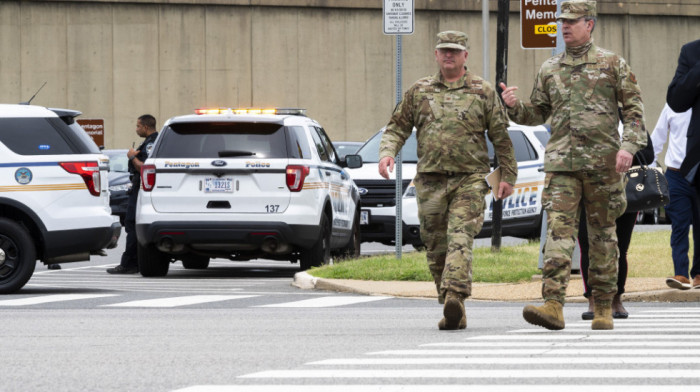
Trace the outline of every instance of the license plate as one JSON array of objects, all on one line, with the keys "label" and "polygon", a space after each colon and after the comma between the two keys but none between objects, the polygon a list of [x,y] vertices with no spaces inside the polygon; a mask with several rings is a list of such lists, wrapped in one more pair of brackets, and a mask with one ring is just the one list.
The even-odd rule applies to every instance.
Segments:
[{"label": "license plate", "polygon": [[233,193],[232,182],[232,178],[205,178],[204,187],[204,193]]},{"label": "license plate", "polygon": [[361,210],[360,219],[360,225],[368,225],[369,223],[370,210]]}]

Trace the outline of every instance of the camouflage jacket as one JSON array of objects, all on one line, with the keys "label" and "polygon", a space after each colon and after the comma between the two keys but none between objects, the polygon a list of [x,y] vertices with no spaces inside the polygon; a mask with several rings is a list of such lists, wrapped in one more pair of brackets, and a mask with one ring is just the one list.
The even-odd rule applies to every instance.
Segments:
[{"label": "camouflage jacket", "polygon": [[502,180],[513,185],[517,176],[517,165],[512,144],[507,131],[508,122],[501,102],[490,84],[467,70],[465,76],[453,83],[444,82],[440,72],[433,76],[421,79],[414,83],[404,95],[403,99],[396,108],[382,138],[379,157],[394,157],[411,134],[414,126],[417,130],[418,160],[417,171],[441,173],[448,172],[471,173],[486,173],[490,172],[486,140],[487,135],[492,143],[501,168]]},{"label": "camouflage jacket", "polygon": [[[623,58],[609,51],[596,47],[594,43],[583,57],[575,58],[565,52],[546,60],[539,71],[528,105],[521,101],[507,111],[512,120],[520,124],[533,125],[543,124],[551,115],[551,137],[546,147],[545,158],[545,171],[566,171],[610,169],[614,165],[617,152],[622,149],[633,154],[645,146],[647,141],[641,92],[634,75]],[[618,131],[618,120],[622,121],[624,128],[621,139]],[[622,110],[622,119],[618,113],[618,104]]]}]

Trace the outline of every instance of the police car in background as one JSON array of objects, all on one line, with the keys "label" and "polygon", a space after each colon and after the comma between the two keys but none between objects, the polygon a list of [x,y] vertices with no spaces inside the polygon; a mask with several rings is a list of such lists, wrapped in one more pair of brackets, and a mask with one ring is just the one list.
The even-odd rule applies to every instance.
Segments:
[{"label": "police car in background", "polygon": [[171,261],[180,260],[185,268],[207,268],[212,257],[243,261],[259,258],[299,261],[302,270],[330,262],[331,255],[358,257],[360,250],[359,217],[359,194],[345,167],[359,168],[363,161],[355,154],[340,160],[321,124],[307,117],[303,109],[273,109],[267,110],[245,109],[202,109],[191,115],[178,116],[168,120],[159,134],[152,151],[141,170],[141,185],[136,215],[139,268],[142,276],[162,276],[167,274]]},{"label": "police car in background", "polygon": [[[531,127],[510,123],[508,131],[514,147],[519,172],[513,195],[503,200],[503,210],[502,231],[503,235],[515,236],[538,237],[540,232],[542,213],[541,200],[544,182],[544,148],[549,138],[548,129],[544,126]],[[394,178],[386,181],[378,173],[379,144],[383,133],[383,128],[367,141],[357,153],[363,160],[363,168],[349,170],[360,190],[362,202],[361,221],[362,242],[379,242],[390,245],[395,243],[395,216],[396,208],[395,191],[395,171],[391,174]],[[404,244],[410,244],[417,248],[422,247],[415,188],[412,181],[416,173],[417,161],[416,130],[407,140],[401,151],[402,157],[402,189],[404,189],[402,200],[402,216],[403,220],[402,237]],[[490,192],[485,198],[486,205],[484,226],[478,236],[490,236],[493,210],[493,200]],[[488,155],[493,160],[493,147],[487,138]]]},{"label": "police car in background", "polygon": [[115,247],[122,229],[117,217],[111,215],[108,188],[108,161],[88,135],[74,120],[81,112],[62,109],[51,109],[29,105],[0,104],[0,294],[12,293],[23,287],[33,274],[37,260],[50,264],[89,260],[91,254],[102,254],[102,249]]}]

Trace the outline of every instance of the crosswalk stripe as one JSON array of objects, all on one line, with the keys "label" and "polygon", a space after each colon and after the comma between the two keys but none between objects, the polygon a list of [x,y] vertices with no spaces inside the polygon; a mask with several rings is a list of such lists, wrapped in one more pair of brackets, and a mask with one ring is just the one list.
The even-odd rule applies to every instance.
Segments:
[{"label": "crosswalk stripe", "polygon": [[467,364],[472,365],[486,365],[490,364],[505,365],[530,365],[551,364],[561,365],[610,364],[622,365],[631,364],[658,364],[662,365],[673,364],[700,364],[700,357],[657,356],[653,357],[569,357],[557,356],[553,357],[480,357],[421,357],[399,358],[361,358],[331,359],[312,362],[308,365],[436,365],[440,364],[457,365]]},{"label": "crosswalk stripe", "polygon": [[55,294],[51,295],[48,295],[24,298],[20,298],[7,300],[0,300],[0,306],[22,306],[42,304],[65,301],[71,301],[89,299],[117,296],[117,294]]},{"label": "crosswalk stripe", "polygon": [[545,346],[550,348],[565,347],[605,347],[619,345],[623,345],[626,347],[700,347],[700,342],[689,342],[684,340],[674,341],[632,341],[626,340],[618,343],[609,341],[589,341],[557,342],[545,343],[540,341],[534,342],[514,342],[510,341],[504,342],[450,342],[432,343],[420,345],[420,347],[509,347],[513,348],[518,347],[541,347]]},{"label": "crosswalk stripe", "polygon": [[330,307],[340,306],[377,301],[391,298],[393,297],[375,296],[330,296],[326,297],[315,298],[298,301],[275,304],[271,304],[256,306],[259,307],[271,307],[294,308],[307,308]]},{"label": "crosswalk stripe", "polygon": [[369,353],[368,355],[471,355],[544,355],[542,354],[551,355],[671,355],[686,356],[695,355],[696,353],[690,350],[683,351],[678,349],[656,349],[652,348],[638,349],[628,349],[624,348],[616,349],[567,349],[548,347],[541,348],[511,349],[473,349],[469,350],[463,349],[428,349],[420,350],[416,349],[396,350],[389,350]]},{"label": "crosswalk stripe", "polygon": [[[201,385],[186,387],[172,392],[268,392],[272,391],[291,392],[421,392],[429,391],[454,392],[476,391],[483,392],[560,392],[564,389],[568,392],[588,392],[592,391],[609,392],[620,392],[621,385],[599,384],[571,385],[505,385],[483,384],[457,385],[359,385],[340,385],[336,384],[320,385],[276,384],[274,385]],[[677,392],[680,386],[658,385],[633,385],[625,384],[623,389],[638,392]]]},{"label": "crosswalk stripe", "polygon": [[[521,340],[528,341],[548,341],[571,340],[651,340],[672,340],[679,339],[679,335],[664,335],[642,334],[634,334],[596,335],[543,335],[523,334],[521,335],[490,335],[469,337],[467,340],[483,340],[488,341],[492,340],[503,341]],[[682,337],[683,341],[700,340],[700,335],[683,335]]]},{"label": "crosswalk stripe", "polygon": [[639,315],[629,315],[629,319],[659,319],[672,320],[689,319],[693,319],[697,320],[700,319],[700,315],[696,314],[641,314]]},{"label": "crosswalk stripe", "polygon": [[590,379],[593,371],[596,378],[605,379],[700,379],[700,375],[686,369],[627,369],[622,372],[618,369],[593,369],[589,368],[567,369],[550,369],[500,369],[496,370],[488,369],[335,369],[327,370],[323,369],[281,370],[264,371],[245,375],[238,377],[243,379],[258,378],[288,378],[292,379],[305,378],[351,378],[356,379],[365,378],[388,379],[423,378],[455,379],[474,378],[483,379],[487,378],[496,381],[506,379],[534,379],[579,378]]},{"label": "crosswalk stripe", "polygon": [[125,302],[121,303],[101,305],[107,307],[149,307],[153,308],[160,307],[174,307],[205,303],[222,301],[256,297],[253,295],[195,295],[193,296],[187,296],[163,298]]},{"label": "crosswalk stripe", "polygon": [[[587,333],[591,333],[593,334],[598,333],[602,334],[607,333],[645,332],[656,332],[660,333],[665,332],[694,332],[698,330],[698,327],[678,328],[635,328],[631,327],[625,328],[616,324],[614,330],[591,330],[589,325],[576,328],[567,326],[565,332],[580,332],[585,329]],[[521,329],[517,330],[509,331],[511,333],[531,333],[536,334],[551,333],[551,331],[544,329]]]}]

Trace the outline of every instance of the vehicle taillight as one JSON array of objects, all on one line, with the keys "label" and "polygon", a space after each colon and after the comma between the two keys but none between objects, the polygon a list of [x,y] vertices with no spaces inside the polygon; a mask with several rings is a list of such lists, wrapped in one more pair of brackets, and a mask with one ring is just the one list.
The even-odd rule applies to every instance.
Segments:
[{"label": "vehicle taillight", "polygon": [[308,176],[310,171],[309,167],[300,165],[288,165],[286,168],[286,182],[288,187],[290,191],[294,192],[298,192],[302,190],[306,176]]},{"label": "vehicle taillight", "polygon": [[143,190],[149,192],[154,188],[156,181],[156,169],[155,165],[143,165],[141,169],[141,181]]},{"label": "vehicle taillight", "polygon": [[70,173],[80,175],[84,181],[90,194],[96,196],[100,196],[101,191],[100,174],[97,160],[92,162],[59,162],[59,165],[65,170]]}]

